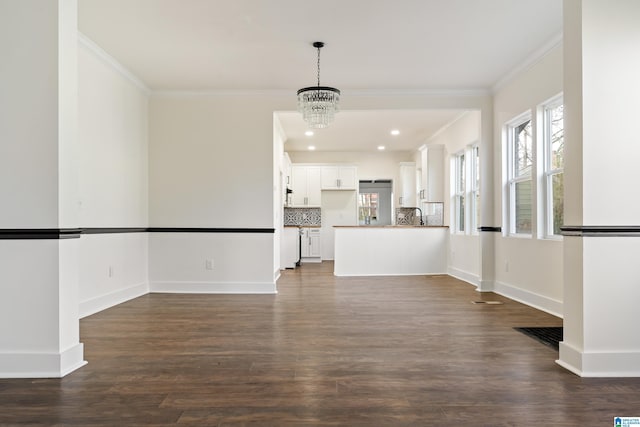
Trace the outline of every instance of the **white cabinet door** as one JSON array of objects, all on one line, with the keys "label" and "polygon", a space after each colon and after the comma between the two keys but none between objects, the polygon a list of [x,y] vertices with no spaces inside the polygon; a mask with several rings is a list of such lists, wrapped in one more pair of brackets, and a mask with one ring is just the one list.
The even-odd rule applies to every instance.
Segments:
[{"label": "white cabinet door", "polygon": [[321,234],[321,230],[318,228],[302,228],[301,251],[301,258],[321,258],[321,239],[320,241]]},{"label": "white cabinet door", "polygon": [[331,190],[338,189],[339,172],[339,168],[336,166],[323,166],[321,170],[322,178],[322,190]]},{"label": "white cabinet door", "polygon": [[295,268],[298,261],[299,253],[299,229],[296,227],[284,227],[281,237],[281,269],[291,268]]},{"label": "white cabinet door", "polygon": [[321,240],[320,229],[309,229],[309,257],[321,257]]},{"label": "white cabinet door", "polygon": [[339,182],[339,188],[346,190],[353,190],[357,189],[357,166],[343,166],[339,168],[339,174],[338,178]]},{"label": "white cabinet door", "polygon": [[307,188],[308,184],[307,171],[306,167],[296,166],[292,166],[291,170],[292,184],[292,206],[306,206],[307,197]]},{"label": "white cabinet door", "polygon": [[322,166],[322,190],[355,190],[357,187],[357,166],[339,166],[336,165],[332,166]]},{"label": "white cabinet door", "polygon": [[312,206],[319,207],[321,203],[321,171],[319,166],[301,166],[293,165],[291,169],[292,171],[292,206]]},{"label": "white cabinet door", "polygon": [[400,194],[398,202],[400,207],[416,207],[416,170],[415,163],[411,162],[404,162],[400,164]]}]

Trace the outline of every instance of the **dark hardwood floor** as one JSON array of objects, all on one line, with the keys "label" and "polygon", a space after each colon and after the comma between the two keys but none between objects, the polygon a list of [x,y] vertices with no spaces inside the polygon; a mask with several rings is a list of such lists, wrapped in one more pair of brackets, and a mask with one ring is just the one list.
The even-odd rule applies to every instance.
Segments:
[{"label": "dark hardwood floor", "polygon": [[[279,295],[195,295],[149,294],[81,320],[81,336],[88,365],[62,379],[0,380],[0,425],[107,425],[112,426],[157,425],[233,426],[240,425],[289,426],[433,426],[456,425],[491,426],[613,426],[613,416],[640,416],[640,379],[582,379],[556,365],[557,351],[512,329],[517,326],[560,326],[562,320],[493,294],[478,294],[472,286],[446,276],[334,278],[331,262],[285,271],[278,283]],[[504,305],[473,305],[472,299],[500,300]]]}]

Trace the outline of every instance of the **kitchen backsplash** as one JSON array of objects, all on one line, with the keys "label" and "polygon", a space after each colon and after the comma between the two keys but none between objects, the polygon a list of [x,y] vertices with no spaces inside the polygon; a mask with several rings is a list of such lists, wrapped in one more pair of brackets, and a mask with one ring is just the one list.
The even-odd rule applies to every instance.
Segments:
[{"label": "kitchen backsplash", "polygon": [[304,208],[284,207],[284,226],[321,226],[321,208]]},{"label": "kitchen backsplash", "polygon": [[[440,226],[444,225],[443,218],[443,202],[424,202],[422,205],[422,209],[424,225],[433,226]],[[416,208],[410,207],[406,207],[402,208],[396,208],[396,225],[417,225],[420,223],[419,212]]]},{"label": "kitchen backsplash", "polygon": [[416,208],[396,208],[396,225],[415,225],[416,219]]}]

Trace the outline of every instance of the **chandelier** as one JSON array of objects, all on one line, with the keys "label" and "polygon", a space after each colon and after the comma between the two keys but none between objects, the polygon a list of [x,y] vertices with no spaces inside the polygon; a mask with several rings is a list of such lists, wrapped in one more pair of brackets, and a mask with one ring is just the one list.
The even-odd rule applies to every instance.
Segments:
[{"label": "chandelier", "polygon": [[324,42],[314,42],[313,45],[317,50],[317,86],[313,86],[300,89],[297,91],[298,105],[298,110],[303,114],[303,118],[310,128],[326,128],[330,122],[334,120],[334,114],[339,111],[339,106],[340,90],[332,87],[320,86],[320,49],[324,46]]}]

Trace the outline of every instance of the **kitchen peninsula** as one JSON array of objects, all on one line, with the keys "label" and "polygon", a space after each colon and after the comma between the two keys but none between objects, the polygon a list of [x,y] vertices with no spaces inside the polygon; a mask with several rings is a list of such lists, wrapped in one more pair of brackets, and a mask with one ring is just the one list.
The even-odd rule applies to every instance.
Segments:
[{"label": "kitchen peninsula", "polygon": [[446,259],[449,231],[447,226],[334,226],[335,234],[335,249],[334,272],[335,276],[369,276],[446,274]]}]

